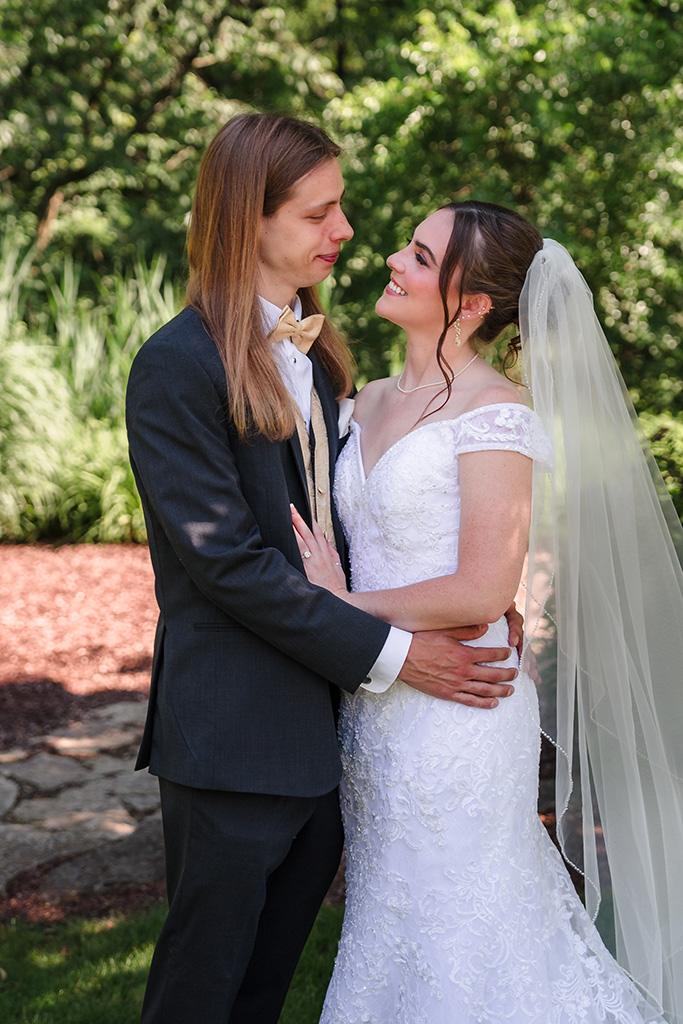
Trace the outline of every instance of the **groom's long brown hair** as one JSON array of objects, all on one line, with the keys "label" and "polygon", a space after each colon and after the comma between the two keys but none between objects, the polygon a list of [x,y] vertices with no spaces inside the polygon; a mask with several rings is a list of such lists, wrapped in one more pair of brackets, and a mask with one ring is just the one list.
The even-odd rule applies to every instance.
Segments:
[{"label": "groom's long brown hair", "polygon": [[[227,121],[210,144],[200,165],[188,236],[189,279],[186,302],[198,311],[225,365],[231,416],[242,439],[257,431],[272,440],[281,440],[293,434],[295,423],[290,397],[276,366],[264,332],[257,295],[259,226],[262,216],[271,216],[289,199],[297,182],[321,163],[339,156],[340,148],[317,126],[279,114],[244,114]],[[352,358],[343,340],[327,319],[313,349],[331,377],[338,398],[348,394],[352,386]],[[323,312],[315,287],[299,290],[304,315]]]}]

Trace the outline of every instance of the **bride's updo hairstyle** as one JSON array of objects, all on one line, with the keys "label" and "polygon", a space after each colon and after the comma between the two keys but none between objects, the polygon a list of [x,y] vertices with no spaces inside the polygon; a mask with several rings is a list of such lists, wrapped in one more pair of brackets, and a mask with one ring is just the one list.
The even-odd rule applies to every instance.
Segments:
[{"label": "bride's updo hairstyle", "polygon": [[[464,295],[483,293],[490,297],[492,306],[472,337],[484,344],[492,343],[509,324],[518,324],[519,315],[518,302],[528,269],[536,253],[543,248],[543,240],[537,229],[517,213],[495,204],[473,201],[446,204],[442,209],[453,212],[453,227],[439,273],[439,287],[444,313],[444,327],[438,342],[437,358],[442,369],[442,349],[446,334],[460,314]],[[448,309],[448,293],[453,277],[459,269],[461,273],[458,291],[458,305],[454,314]],[[504,362],[504,370],[515,364],[520,348],[520,340],[518,335],[509,342]]]}]

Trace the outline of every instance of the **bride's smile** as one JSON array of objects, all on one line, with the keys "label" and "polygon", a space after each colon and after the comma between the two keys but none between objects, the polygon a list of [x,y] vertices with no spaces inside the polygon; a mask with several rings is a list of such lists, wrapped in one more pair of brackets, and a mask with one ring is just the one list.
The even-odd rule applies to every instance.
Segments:
[{"label": "bride's smile", "polygon": [[[434,341],[440,335],[443,318],[443,308],[439,287],[439,271],[451,232],[453,219],[447,212],[441,210],[432,214],[417,227],[412,237],[403,248],[387,258],[387,265],[392,272],[390,280],[376,304],[377,313],[407,330],[418,329],[421,333],[431,330]],[[453,310],[457,309],[457,292],[451,289],[455,304]]]}]

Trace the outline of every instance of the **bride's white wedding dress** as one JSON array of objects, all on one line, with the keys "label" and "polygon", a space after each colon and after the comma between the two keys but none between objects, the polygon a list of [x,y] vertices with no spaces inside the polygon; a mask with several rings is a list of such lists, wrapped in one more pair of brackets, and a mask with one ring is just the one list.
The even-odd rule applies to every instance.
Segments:
[{"label": "bride's white wedding dress", "polygon": [[[342,802],[347,844],[347,904],[338,956],[320,1024],[629,1024],[656,1019],[604,946],[578,898],[562,862],[537,815],[540,732],[535,684],[520,674],[513,694],[493,710],[473,709],[431,698],[398,681],[380,695],[363,690],[343,700],[340,728],[344,768]],[[547,463],[550,447],[537,416],[523,405],[503,403],[468,412],[458,418],[424,423],[393,445],[365,478],[358,427],[354,422],[337,466],[335,497],[350,547],[353,589],[360,591],[405,585],[457,570],[459,517],[458,455],[478,450],[513,450]],[[501,618],[476,645],[508,646],[507,623]]]}]

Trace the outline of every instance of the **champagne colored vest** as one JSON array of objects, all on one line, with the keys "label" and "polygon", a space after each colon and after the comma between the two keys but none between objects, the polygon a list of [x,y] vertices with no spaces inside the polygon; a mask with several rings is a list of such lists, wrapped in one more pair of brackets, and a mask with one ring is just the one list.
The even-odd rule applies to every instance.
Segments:
[{"label": "champagne colored vest", "polygon": [[311,511],[328,541],[335,543],[332,523],[328,440],[321,403],[315,387],[311,391],[311,428],[309,433],[298,405],[294,402],[297,430],[303,455],[306,473]]}]

